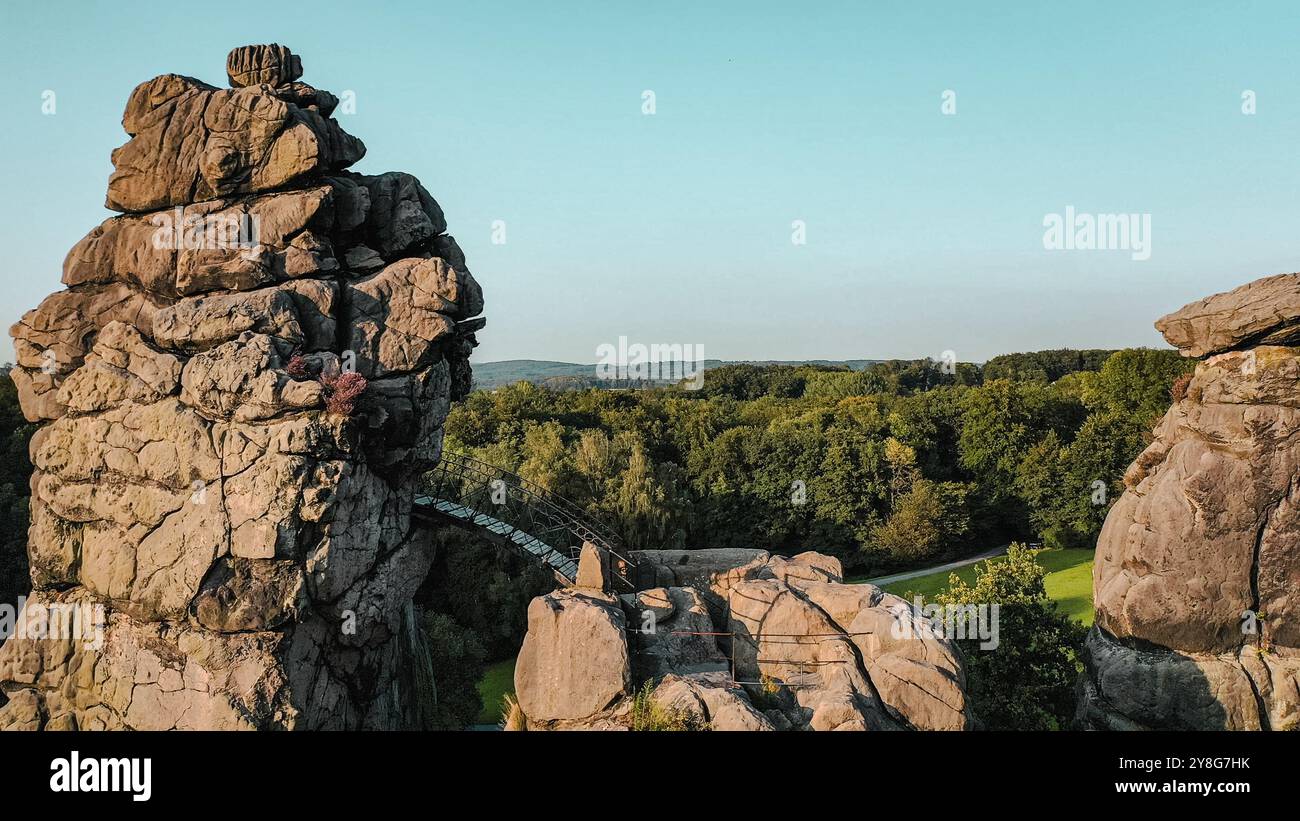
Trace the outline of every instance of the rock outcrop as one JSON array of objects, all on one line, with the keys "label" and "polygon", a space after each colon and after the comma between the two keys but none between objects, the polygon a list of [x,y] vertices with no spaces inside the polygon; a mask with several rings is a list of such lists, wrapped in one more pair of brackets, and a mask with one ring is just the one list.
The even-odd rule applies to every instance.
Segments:
[{"label": "rock outcrop", "polygon": [[963,661],[955,645],[937,634],[909,602],[866,584],[843,584],[838,560],[810,552],[788,559],[758,550],[641,551],[635,559],[655,565],[662,587],[616,597],[597,590],[563,590],[537,598],[530,607],[528,632],[516,668],[516,692],[528,729],[626,729],[634,726],[636,683],[649,682],[651,701],[700,725],[719,730],[815,729],[820,730],[916,729],[957,730],[972,728],[974,721],[966,699]]},{"label": "rock outcrop", "polygon": [[1267,278],[1187,306],[1155,323],[1184,356],[1205,357],[1154,432],[1154,440],[1126,471],[1126,490],[1109,513],[1099,539],[1094,570],[1095,625],[1087,641],[1087,672],[1081,683],[1080,724],[1100,728],[1225,729],[1294,729],[1300,726],[1300,385],[1300,325],[1300,273]]},{"label": "rock outcrop", "polygon": [[431,562],[431,538],[410,519],[417,479],[439,459],[448,405],[466,392],[483,297],[436,203],[415,178],[399,172],[368,176],[345,171],[366,149],[330,116],[337,99],[301,82],[302,62],[284,46],[236,48],[226,63],[232,89],[219,89],[187,77],[165,74],[134,89],[122,120],[130,141],[114,152],[106,205],[122,213],[92,230],[67,256],[60,290],[12,327],[18,363],[12,374],[27,418],[42,425],[30,444],[33,464],[29,549],[33,586],[28,612],[81,603],[100,607],[97,642],[17,636],[0,647],[0,728],[388,728],[420,726],[422,713],[415,681],[420,645],[410,600]]}]

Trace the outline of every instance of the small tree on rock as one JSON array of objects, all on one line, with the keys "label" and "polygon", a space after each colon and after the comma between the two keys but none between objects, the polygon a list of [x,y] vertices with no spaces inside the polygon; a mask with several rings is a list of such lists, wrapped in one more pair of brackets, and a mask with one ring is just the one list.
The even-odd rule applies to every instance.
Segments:
[{"label": "small tree on rock", "polygon": [[978,716],[989,730],[1053,730],[1067,727],[1075,712],[1075,686],[1080,672],[1079,659],[1086,631],[1082,625],[1057,610],[1057,605],[1047,597],[1044,584],[1045,570],[1036,561],[1032,550],[1013,543],[1005,560],[980,563],[973,587],[953,573],[948,592],[938,595],[938,602],[949,605],[998,605],[999,642],[995,649],[982,650],[978,639],[958,641],[966,657],[967,688]]}]

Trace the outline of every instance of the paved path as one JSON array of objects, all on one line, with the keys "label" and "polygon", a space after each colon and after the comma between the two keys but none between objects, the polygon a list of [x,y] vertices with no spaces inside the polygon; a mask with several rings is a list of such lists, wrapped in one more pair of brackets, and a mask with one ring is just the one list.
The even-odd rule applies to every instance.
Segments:
[{"label": "paved path", "polygon": [[865,582],[878,586],[883,586],[936,573],[953,570],[968,566],[987,559],[1007,553],[1008,545],[1003,545],[973,557],[933,567],[865,580]]}]

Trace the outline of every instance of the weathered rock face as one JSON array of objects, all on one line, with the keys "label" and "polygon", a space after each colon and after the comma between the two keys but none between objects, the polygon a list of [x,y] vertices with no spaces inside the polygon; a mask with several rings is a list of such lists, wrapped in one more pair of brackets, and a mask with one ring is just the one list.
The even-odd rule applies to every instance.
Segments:
[{"label": "weathered rock face", "polygon": [[1295,728],[1300,725],[1300,425],[1300,350],[1280,344],[1295,340],[1300,308],[1300,274],[1270,277],[1193,304],[1160,320],[1156,326],[1187,356],[1210,356],[1198,365],[1184,396],[1176,401],[1156,429],[1154,440],[1126,472],[1126,491],[1111,509],[1099,539],[1094,574],[1095,628],[1088,641],[1088,673],[1083,682],[1079,721],[1090,726],[1219,729]]},{"label": "weathered rock face", "polygon": [[529,729],[614,729],[631,727],[633,682],[654,681],[653,701],[716,730],[816,729],[821,730],[913,729],[960,730],[974,725],[966,699],[963,661],[954,644],[938,637],[909,603],[870,585],[843,585],[839,562],[811,552],[789,559],[759,551],[641,551],[634,558],[657,565],[666,586],[621,596],[617,601],[606,594],[564,591],[535,599],[529,611],[529,630],[516,667],[516,692]]},{"label": "weathered rock face", "polygon": [[137,87],[122,119],[131,141],[115,152],[107,205],[126,214],[105,221],[72,249],[64,265],[65,286],[12,328],[18,362],[13,374],[26,417],[43,425],[32,440],[31,609],[88,602],[105,608],[98,643],[17,636],[0,647],[0,728],[395,728],[420,724],[411,657],[420,639],[409,604],[431,561],[431,539],[411,525],[411,507],[418,476],[438,461],[449,403],[465,393],[483,296],[432,197],[408,174],[357,175],[344,171],[365,148],[329,117],[335,98],[300,82],[302,63],[287,48],[275,45],[237,48],[226,63],[233,89],[222,90],[167,74]]}]

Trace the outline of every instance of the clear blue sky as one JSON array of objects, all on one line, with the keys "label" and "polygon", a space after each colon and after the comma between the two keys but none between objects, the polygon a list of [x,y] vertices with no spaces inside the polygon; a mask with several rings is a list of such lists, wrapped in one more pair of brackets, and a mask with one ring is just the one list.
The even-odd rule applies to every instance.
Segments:
[{"label": "clear blue sky", "polygon": [[[339,118],[370,150],[356,170],[414,172],[441,203],[487,297],[488,322],[476,360],[530,358],[593,362],[597,345],[618,340],[702,344],[708,357],[780,359],[937,356],[950,349],[967,361],[1019,350],[1161,344],[1151,321],[1191,300],[1263,275],[1300,269],[1300,72],[1296,67],[1297,5],[1284,3],[1008,3],[992,12],[975,3],[597,2],[238,3],[45,2],[0,10],[0,79],[1,263],[0,300],[5,326],[56,288],[66,250],[109,213],[102,208],[111,150],[125,140],[119,116],[131,88],[154,75],[174,71],[224,85],[224,55],[234,45],[276,41],[302,54],[307,83],[357,93],[357,114]],[[1083,212],[1152,214],[1152,256],[1140,263],[1122,251],[1052,252],[1043,249],[1043,218],[1069,205]],[[939,112],[944,89],[957,91],[957,116]],[[1241,114],[1242,90],[1256,91],[1258,114]],[[807,222],[807,245],[789,242],[795,219]],[[40,113],[45,89],[57,93],[57,115]],[[491,224],[506,221],[507,244],[491,244]],[[645,89],[656,92],[657,114],[640,113]]]}]

